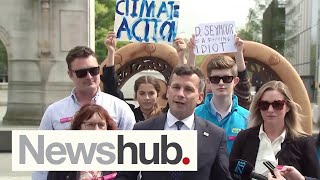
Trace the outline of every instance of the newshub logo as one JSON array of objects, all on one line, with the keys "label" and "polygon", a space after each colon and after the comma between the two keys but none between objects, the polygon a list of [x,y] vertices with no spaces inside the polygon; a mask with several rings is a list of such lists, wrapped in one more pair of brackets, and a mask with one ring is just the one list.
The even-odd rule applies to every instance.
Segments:
[{"label": "newshub logo", "polygon": [[173,171],[197,171],[197,135],[196,131],[166,131],[162,130],[156,131],[151,130],[139,131],[88,131],[82,130],[80,131],[72,130],[52,131],[44,130],[14,130],[12,133],[12,171],[79,171],[83,170],[110,171]]}]

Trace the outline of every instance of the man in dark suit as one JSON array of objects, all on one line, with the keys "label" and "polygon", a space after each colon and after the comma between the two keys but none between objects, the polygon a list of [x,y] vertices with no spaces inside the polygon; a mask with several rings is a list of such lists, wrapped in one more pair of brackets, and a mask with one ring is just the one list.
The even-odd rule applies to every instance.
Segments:
[{"label": "man in dark suit", "polygon": [[[170,109],[169,109],[168,113],[152,119],[141,122],[135,124],[133,130],[197,130],[198,138],[198,170],[191,172],[183,172],[179,171],[167,172],[162,171],[162,172],[141,171],[142,180],[211,180],[215,179],[224,180],[232,180],[228,169],[229,163],[226,147],[226,136],[223,130],[215,125],[194,115],[194,110],[197,104],[201,103],[204,97],[205,79],[200,69],[194,66],[184,65],[179,65],[174,69],[169,81],[169,86],[167,92],[167,96]],[[117,180],[136,180],[139,172],[118,172]]]}]

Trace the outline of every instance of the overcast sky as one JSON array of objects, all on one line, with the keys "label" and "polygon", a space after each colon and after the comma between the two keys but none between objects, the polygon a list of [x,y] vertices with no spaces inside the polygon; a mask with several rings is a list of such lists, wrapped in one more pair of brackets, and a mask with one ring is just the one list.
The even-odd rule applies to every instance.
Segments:
[{"label": "overcast sky", "polygon": [[240,27],[243,27],[246,22],[249,8],[254,6],[254,0],[180,0],[180,13],[178,33],[185,32],[185,35],[189,36],[189,34],[192,34],[194,26],[201,23],[205,23],[235,20],[237,29]]}]

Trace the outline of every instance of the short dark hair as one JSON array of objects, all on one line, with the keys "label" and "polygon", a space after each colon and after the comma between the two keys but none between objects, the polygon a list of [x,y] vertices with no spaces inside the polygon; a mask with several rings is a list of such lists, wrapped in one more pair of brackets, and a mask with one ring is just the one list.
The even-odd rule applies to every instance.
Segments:
[{"label": "short dark hair", "polygon": [[95,57],[96,59],[96,55],[94,51],[88,47],[84,46],[77,46],[75,47],[69,51],[68,56],[67,54],[66,60],[68,67],[68,69],[71,69],[71,63],[77,58],[85,58],[90,56],[91,55]]},{"label": "short dark hair", "polygon": [[187,75],[191,75],[196,74],[199,78],[200,79],[199,86],[199,92],[203,92],[205,88],[205,77],[201,70],[197,67],[192,65],[183,64],[181,65],[176,66],[171,74],[169,81],[169,85],[171,85],[172,77],[175,74],[179,76]]},{"label": "short dark hair", "polygon": [[115,123],[109,114],[102,106],[95,104],[85,104],[87,105],[83,105],[80,109],[75,115],[72,121],[71,126],[71,130],[80,130],[82,125],[84,121],[90,119],[96,112],[102,119],[106,120],[107,128],[109,130],[116,130],[117,128],[117,127]]}]

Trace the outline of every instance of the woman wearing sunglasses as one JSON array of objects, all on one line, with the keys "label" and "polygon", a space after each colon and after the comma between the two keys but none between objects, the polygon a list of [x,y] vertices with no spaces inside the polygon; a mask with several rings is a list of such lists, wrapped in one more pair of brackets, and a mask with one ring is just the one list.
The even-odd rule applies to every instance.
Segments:
[{"label": "woman wearing sunglasses", "polygon": [[[254,172],[266,175],[268,174],[268,168],[264,166],[263,162],[270,161],[274,166],[281,165],[289,165],[295,167],[302,175],[315,178],[320,178],[320,169],[317,157],[317,152],[312,137],[308,135],[303,131],[301,122],[302,122],[300,113],[298,112],[301,108],[298,104],[294,102],[287,86],[280,81],[270,81],[262,86],[256,94],[250,107],[249,124],[249,129],[241,131],[238,135],[233,145],[230,156],[230,161],[237,159],[243,159],[254,165]],[[231,173],[235,171],[234,169],[230,169]]]},{"label": "woman wearing sunglasses", "polygon": [[[116,130],[117,128],[116,124],[105,109],[99,105],[93,104],[87,104],[83,106],[76,114],[73,119],[71,125],[71,130]],[[67,179],[70,180],[111,180],[115,178],[117,172],[105,171],[82,171],[78,172],[74,171],[50,171],[47,178],[49,180]]]}]

